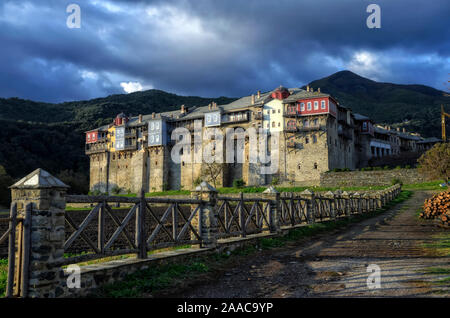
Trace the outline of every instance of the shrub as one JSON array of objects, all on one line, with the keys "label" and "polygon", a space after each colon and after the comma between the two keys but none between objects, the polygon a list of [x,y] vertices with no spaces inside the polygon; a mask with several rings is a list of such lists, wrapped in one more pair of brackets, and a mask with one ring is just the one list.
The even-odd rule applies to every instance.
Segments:
[{"label": "shrub", "polygon": [[400,179],[396,178],[394,178],[393,180],[392,178],[391,184],[394,185],[398,184],[403,185],[403,183]]},{"label": "shrub", "polygon": [[196,186],[200,185],[202,181],[201,177],[196,178],[193,182],[193,185]]},{"label": "shrub", "polygon": [[395,167],[395,170],[399,170],[403,168],[399,165]]},{"label": "shrub", "polygon": [[275,177],[274,177],[271,182],[271,185],[278,185],[279,183],[279,178]]},{"label": "shrub", "polygon": [[116,185],[117,186],[115,186],[111,189],[111,193],[118,195],[119,194],[122,192],[122,189]]},{"label": "shrub", "polygon": [[385,165],[383,169],[385,170],[389,170],[390,168],[390,167],[386,165],[386,167]]},{"label": "shrub", "polygon": [[235,179],[233,182],[233,187],[236,188],[241,188],[245,186],[245,181],[244,183],[243,179]]},{"label": "shrub", "polygon": [[405,165],[405,169],[411,169],[411,165]]}]

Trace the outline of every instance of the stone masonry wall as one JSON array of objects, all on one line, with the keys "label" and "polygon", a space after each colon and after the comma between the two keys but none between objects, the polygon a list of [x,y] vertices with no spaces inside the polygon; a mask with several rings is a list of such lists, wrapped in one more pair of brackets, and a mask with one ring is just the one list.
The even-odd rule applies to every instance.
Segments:
[{"label": "stone masonry wall", "polygon": [[420,174],[416,169],[400,169],[396,170],[365,171],[334,172],[329,172],[321,174],[320,179],[320,185],[326,187],[337,187],[360,186],[378,186],[391,185],[393,179],[399,179],[405,184],[419,183],[427,181],[425,177]]}]

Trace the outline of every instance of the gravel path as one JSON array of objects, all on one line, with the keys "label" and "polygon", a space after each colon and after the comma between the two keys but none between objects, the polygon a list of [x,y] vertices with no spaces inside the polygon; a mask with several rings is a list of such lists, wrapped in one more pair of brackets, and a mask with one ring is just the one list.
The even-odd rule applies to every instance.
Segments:
[{"label": "gravel path", "polygon": [[[380,216],[361,222],[343,230],[325,234],[275,250],[254,255],[235,268],[231,268],[213,282],[206,282],[174,296],[187,298],[194,297],[218,297],[223,298],[248,297],[407,297],[450,296],[450,284],[438,286],[429,282],[446,276],[424,275],[426,267],[443,267],[450,268],[450,256],[438,256],[424,249],[422,244],[436,241],[435,235],[449,230],[440,229],[431,223],[419,220],[416,215],[425,198],[431,196],[431,192],[415,192],[411,198]],[[366,267],[375,263],[381,270],[380,288],[370,289],[366,286],[369,274]]]}]

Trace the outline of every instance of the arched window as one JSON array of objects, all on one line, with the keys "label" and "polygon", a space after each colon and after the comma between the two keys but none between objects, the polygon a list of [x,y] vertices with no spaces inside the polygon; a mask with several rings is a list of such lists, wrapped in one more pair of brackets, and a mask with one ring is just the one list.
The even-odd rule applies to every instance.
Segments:
[{"label": "arched window", "polygon": [[314,169],[318,169],[318,164],[316,163],[314,163]]}]

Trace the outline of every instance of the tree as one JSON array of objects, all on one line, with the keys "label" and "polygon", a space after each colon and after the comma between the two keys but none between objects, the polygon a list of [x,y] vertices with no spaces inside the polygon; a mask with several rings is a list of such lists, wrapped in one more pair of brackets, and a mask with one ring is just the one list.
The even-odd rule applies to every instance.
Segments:
[{"label": "tree", "polygon": [[214,163],[204,163],[202,164],[201,173],[201,177],[206,181],[211,183],[212,182],[215,188],[217,187],[217,183],[221,174],[222,174],[223,170],[223,164],[212,162]]},{"label": "tree", "polygon": [[419,164],[420,164],[419,171],[424,175],[430,179],[444,179],[448,183],[450,179],[450,143],[439,143],[422,155],[418,160]]},{"label": "tree", "polygon": [[9,188],[13,183],[13,179],[7,173],[3,166],[0,166],[0,205],[7,207],[10,205],[11,201],[11,193]]}]

